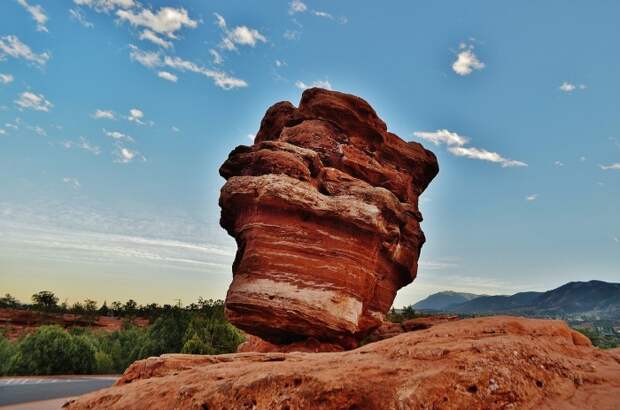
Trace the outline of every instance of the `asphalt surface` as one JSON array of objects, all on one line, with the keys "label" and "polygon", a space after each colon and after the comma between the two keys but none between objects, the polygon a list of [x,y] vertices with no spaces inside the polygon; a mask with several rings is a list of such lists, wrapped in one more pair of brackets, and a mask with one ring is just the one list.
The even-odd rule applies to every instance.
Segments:
[{"label": "asphalt surface", "polygon": [[118,378],[114,376],[65,376],[61,377],[44,377],[38,378],[34,377],[20,378],[0,378],[0,406],[4,406],[66,397],[78,396],[93,391],[111,386]]}]

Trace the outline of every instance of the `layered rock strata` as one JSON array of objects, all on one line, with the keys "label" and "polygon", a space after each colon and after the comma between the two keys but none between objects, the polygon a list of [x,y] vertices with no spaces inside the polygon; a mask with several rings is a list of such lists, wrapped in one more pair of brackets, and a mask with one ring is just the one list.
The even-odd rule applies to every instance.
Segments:
[{"label": "layered rock strata", "polygon": [[351,95],[314,88],[305,91],[298,108],[287,102],[277,103],[267,110],[252,146],[238,146],[220,168],[220,174],[227,180],[220,193],[221,225],[237,240],[238,250],[233,266],[234,278],[226,298],[226,312],[230,321],[241,329],[274,343],[290,343],[308,338],[337,343],[347,348],[354,347],[359,339],[381,324],[398,290],[415,279],[420,251],[425,238],[420,226],[421,218],[417,199],[438,172],[436,156],[416,142],[406,142],[387,130],[386,125],[366,101]]}]

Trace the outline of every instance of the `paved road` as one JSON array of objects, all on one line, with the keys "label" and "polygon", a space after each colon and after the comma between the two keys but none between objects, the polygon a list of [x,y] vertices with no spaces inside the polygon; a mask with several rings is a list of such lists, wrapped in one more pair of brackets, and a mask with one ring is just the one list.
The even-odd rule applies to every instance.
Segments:
[{"label": "paved road", "polygon": [[92,391],[108,387],[116,381],[117,377],[111,376],[65,376],[61,377],[45,377],[37,378],[33,377],[21,378],[0,378],[0,406],[4,406],[23,403],[66,397],[78,396]]}]

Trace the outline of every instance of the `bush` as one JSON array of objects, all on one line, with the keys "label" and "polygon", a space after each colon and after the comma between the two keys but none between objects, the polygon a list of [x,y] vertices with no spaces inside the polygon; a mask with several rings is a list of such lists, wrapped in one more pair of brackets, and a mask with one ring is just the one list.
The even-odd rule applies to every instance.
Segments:
[{"label": "bush", "polygon": [[42,326],[34,333],[27,336],[18,343],[17,352],[13,357],[11,365],[11,372],[24,375],[78,374],[92,373],[95,368],[95,349],[87,339],[81,336],[73,336],[66,332],[60,326]]},{"label": "bush", "polygon": [[2,335],[0,335],[0,376],[7,375],[11,374],[11,369],[13,357],[16,355],[17,351],[15,344],[11,343]]}]

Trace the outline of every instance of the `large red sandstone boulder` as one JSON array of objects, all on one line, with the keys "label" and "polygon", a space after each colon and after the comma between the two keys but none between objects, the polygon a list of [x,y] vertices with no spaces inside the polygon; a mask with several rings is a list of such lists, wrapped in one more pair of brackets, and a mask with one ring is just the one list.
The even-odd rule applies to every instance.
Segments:
[{"label": "large red sandstone boulder", "polygon": [[617,410],[620,406],[620,353],[603,351],[592,347],[587,338],[568,328],[565,322],[507,317],[488,317],[442,323],[425,330],[406,333],[350,351],[334,353],[242,353],[214,356],[170,355],[138,361],[132,365],[114,387],[89,394],[67,405],[70,410],[93,409],[119,410],[210,409],[226,410],[248,409],[265,410],[338,409],[378,410],[425,409],[581,409]]},{"label": "large red sandstone boulder", "polygon": [[227,181],[220,192],[221,224],[237,241],[238,249],[233,268],[234,278],[226,298],[226,311],[228,319],[239,328],[273,343],[289,343],[308,338],[337,343],[350,349],[372,329],[380,325],[398,290],[415,279],[420,251],[425,239],[420,224],[422,217],[418,208],[418,198],[439,170],[435,155],[416,142],[406,142],[388,131],[385,124],[366,101],[351,95],[315,88],[304,91],[298,108],[287,102],[277,103],[266,112],[253,146],[238,146],[219,170]]}]

